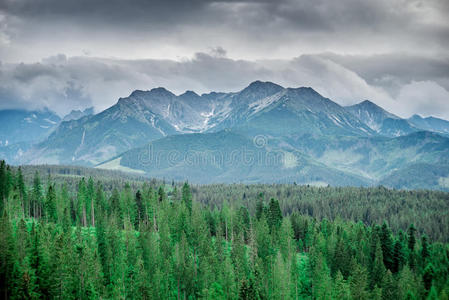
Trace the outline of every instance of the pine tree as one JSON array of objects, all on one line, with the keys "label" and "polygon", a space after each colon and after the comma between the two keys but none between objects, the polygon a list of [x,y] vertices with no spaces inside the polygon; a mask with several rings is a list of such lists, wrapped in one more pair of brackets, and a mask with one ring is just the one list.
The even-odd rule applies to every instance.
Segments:
[{"label": "pine tree", "polygon": [[88,200],[87,191],[85,180],[86,179],[82,178],[78,185],[77,204],[77,220],[79,224],[84,227],[87,226],[87,205]]},{"label": "pine tree", "polygon": [[428,295],[426,299],[427,300],[439,300],[438,294],[434,286],[432,286]]},{"label": "pine tree", "polygon": [[159,202],[163,202],[166,198],[166,195],[163,187],[161,185],[158,190],[158,198]]},{"label": "pine tree", "polygon": [[347,254],[344,241],[341,237],[339,237],[335,247],[333,256],[332,273],[334,274],[338,272],[341,272],[344,277],[348,277],[349,276],[350,268],[349,270],[350,264],[350,259]]},{"label": "pine tree", "polygon": [[43,194],[42,196],[42,189],[39,174],[36,170],[33,181],[32,200],[32,208],[31,206],[32,213],[31,215],[36,218],[40,218],[41,217],[42,203]]},{"label": "pine tree", "polygon": [[32,279],[31,279],[37,287],[36,294],[44,299],[48,299],[50,295],[50,283],[49,278],[50,272],[47,260],[42,249],[42,247],[39,235],[40,235],[40,227],[36,227],[33,222],[31,233],[31,243],[30,262],[30,266],[33,272]]},{"label": "pine tree", "polygon": [[394,245],[393,254],[392,272],[395,273],[399,272],[401,269],[405,261],[405,256],[403,248],[403,246],[400,240],[397,240]]},{"label": "pine tree", "polygon": [[423,279],[424,286],[427,291],[430,291],[430,289],[432,286],[435,274],[435,271],[433,265],[429,263],[424,270]]},{"label": "pine tree", "polygon": [[0,297],[6,299],[11,295],[11,288],[13,285],[12,278],[13,280],[13,274],[15,258],[15,246],[12,229],[9,219],[5,211],[0,218]]},{"label": "pine tree", "polygon": [[391,238],[391,232],[387,224],[384,222],[382,226],[381,231],[380,238],[383,255],[384,264],[386,268],[391,270],[392,269],[393,257],[392,259],[393,250],[393,246]]},{"label": "pine tree", "polygon": [[385,275],[386,271],[386,269],[383,262],[383,254],[379,240],[376,245],[375,256],[373,264],[373,267],[371,275],[371,287],[373,287],[377,285],[379,288],[382,284],[382,281]]},{"label": "pine tree", "polygon": [[87,187],[86,207],[87,213],[87,217],[89,225],[95,227],[95,193],[94,182],[92,178],[93,177],[89,177]]},{"label": "pine tree", "polygon": [[49,183],[49,185],[46,197],[45,208],[46,208],[45,213],[46,216],[48,221],[54,222],[56,223],[58,219],[57,215],[56,198],[56,193],[53,185]]},{"label": "pine tree", "polygon": [[249,278],[249,280],[243,279],[240,286],[239,293],[239,299],[252,300],[260,299],[260,297],[255,286],[253,278]]},{"label": "pine tree", "polygon": [[192,197],[189,184],[186,182],[185,182],[182,188],[182,200],[186,206],[190,215],[192,212]]},{"label": "pine tree", "polygon": [[281,224],[282,220],[282,213],[278,201],[272,198],[270,201],[268,211],[268,219],[267,217],[268,224],[270,228],[270,232],[271,232],[275,229],[279,228]]},{"label": "pine tree", "polygon": [[256,217],[259,221],[262,216],[264,210],[263,197],[263,193],[260,193],[257,200],[256,207]]},{"label": "pine tree", "polygon": [[142,195],[139,189],[136,193],[135,197],[136,209],[136,215],[134,224],[136,229],[138,229],[139,223],[145,219],[145,213],[142,199]]},{"label": "pine tree", "polygon": [[421,242],[422,246],[421,253],[421,261],[423,266],[426,265],[428,259],[430,254],[429,253],[429,246],[426,235],[422,236],[422,240]]},{"label": "pine tree", "polygon": [[351,292],[349,286],[349,284],[345,281],[343,276],[341,272],[339,271],[338,271],[335,277],[335,279],[333,291],[333,297],[334,299],[343,300],[350,300],[351,298]]},{"label": "pine tree", "polygon": [[23,176],[21,167],[19,167],[17,173],[17,187],[18,189],[24,215],[30,215],[29,206],[29,204],[27,200],[27,196],[26,189]]},{"label": "pine tree", "polygon": [[395,281],[392,274],[390,270],[388,270],[384,278],[383,277],[382,288],[382,297],[384,300],[395,299],[397,298],[397,287],[395,283]]},{"label": "pine tree", "polygon": [[111,196],[109,200],[110,206],[110,211],[109,213],[116,217],[120,217],[121,218],[120,196],[118,191],[115,187],[112,192]]},{"label": "pine tree", "polygon": [[417,289],[418,285],[415,280],[415,277],[413,273],[407,265],[400,271],[398,279],[398,298],[401,299],[407,299],[409,293],[410,294],[416,294]]},{"label": "pine tree", "polygon": [[350,278],[350,283],[351,295],[353,299],[369,299],[369,294],[367,288],[368,287],[368,283],[366,271],[362,266],[357,263],[354,262],[352,263],[353,267],[352,274]]},{"label": "pine tree", "polygon": [[416,264],[415,257],[415,250],[416,238],[415,236],[416,230],[413,224],[411,224],[408,230],[408,262],[410,266],[410,268],[414,269]]},{"label": "pine tree", "polygon": [[5,205],[7,192],[6,190],[7,188],[6,169],[6,164],[4,160],[1,160],[0,163],[0,214],[3,215],[4,203]]},{"label": "pine tree", "polygon": [[416,230],[413,224],[411,224],[408,229],[408,248],[410,252],[413,252],[415,247],[416,242],[416,238],[415,236]]}]

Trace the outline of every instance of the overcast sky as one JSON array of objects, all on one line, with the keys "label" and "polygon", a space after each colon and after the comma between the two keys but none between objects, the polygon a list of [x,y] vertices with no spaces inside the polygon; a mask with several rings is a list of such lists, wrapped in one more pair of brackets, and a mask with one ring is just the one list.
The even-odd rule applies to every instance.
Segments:
[{"label": "overcast sky", "polygon": [[240,90],[255,80],[268,80],[290,87],[309,86],[344,106],[368,99],[401,116],[407,117],[415,113],[449,118],[449,0],[408,1],[404,0],[313,0],[250,0],[246,1],[164,0],[0,0],[0,108],[41,108],[47,106],[62,115],[74,108],[84,108],[92,105],[99,111],[115,103],[119,97],[127,96],[135,89],[149,89],[162,85],[177,94],[189,89],[199,92]]}]

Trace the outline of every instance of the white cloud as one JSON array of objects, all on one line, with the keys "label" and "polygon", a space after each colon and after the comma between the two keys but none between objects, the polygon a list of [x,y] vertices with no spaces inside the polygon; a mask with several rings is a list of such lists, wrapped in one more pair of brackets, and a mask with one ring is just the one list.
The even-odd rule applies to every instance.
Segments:
[{"label": "white cloud", "polygon": [[425,116],[434,116],[449,119],[449,92],[445,89],[436,83],[431,81],[417,81],[403,86],[397,98],[397,105],[402,108],[401,116],[407,117],[416,113]]}]

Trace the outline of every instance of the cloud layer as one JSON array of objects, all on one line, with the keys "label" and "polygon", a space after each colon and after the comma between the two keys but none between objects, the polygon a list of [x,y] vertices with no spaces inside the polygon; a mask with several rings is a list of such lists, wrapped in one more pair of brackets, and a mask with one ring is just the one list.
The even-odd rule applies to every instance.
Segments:
[{"label": "cloud layer", "polygon": [[228,50],[230,57],[250,59],[294,57],[306,53],[319,53],[329,51],[337,53],[368,54],[401,52],[424,53],[445,53],[449,46],[449,5],[447,0],[343,0],[339,1],[325,0],[279,0],[275,1],[263,0],[131,0],[2,0],[0,4],[0,52],[3,61],[35,61],[60,52],[74,57],[88,53],[97,57],[114,57],[131,59],[152,57],[163,58],[191,57],[196,52],[219,45]]},{"label": "cloud layer", "polygon": [[67,58],[64,54],[45,59],[38,63],[24,64],[0,64],[0,108],[39,108],[48,107],[63,115],[72,109],[80,109],[94,105],[98,112],[114,104],[118,98],[127,96],[135,89],[146,90],[161,86],[179,94],[187,90],[193,90],[199,93],[214,91],[238,91],[254,80],[272,81],[288,87],[311,86],[319,92],[342,105],[350,105],[366,99],[370,99],[390,111],[404,117],[417,113],[425,116],[432,115],[449,119],[449,94],[447,90],[449,81],[449,68],[443,68],[448,60],[434,61],[434,69],[425,57],[413,57],[414,64],[419,67],[410,70],[408,59],[398,55],[382,56],[386,66],[395,65],[395,68],[386,67],[382,70],[372,62],[373,57],[353,56],[349,57],[333,54],[303,55],[289,60],[260,60],[254,61],[229,59],[223,48],[216,48],[207,53],[196,53],[193,58],[179,61],[169,60],[127,60],[81,57]]},{"label": "cloud layer", "polygon": [[204,93],[212,90],[233,91],[241,89],[253,80],[268,80],[287,86],[311,86],[323,94],[344,105],[351,104],[367,98],[402,116],[418,113],[449,118],[449,55],[449,1],[445,0],[317,0],[313,1],[305,0],[132,0],[1,0],[0,8],[0,108],[13,107],[39,108],[47,106],[62,114],[72,109],[93,105],[99,110],[113,104],[119,97],[128,95],[133,89],[149,89],[156,86],[164,86],[176,92],[189,89]]}]

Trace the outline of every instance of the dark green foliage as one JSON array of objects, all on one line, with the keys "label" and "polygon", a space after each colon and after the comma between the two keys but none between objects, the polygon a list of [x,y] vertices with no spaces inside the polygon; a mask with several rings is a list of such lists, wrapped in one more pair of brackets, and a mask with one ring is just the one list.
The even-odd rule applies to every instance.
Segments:
[{"label": "dark green foliage", "polygon": [[408,229],[408,248],[410,252],[413,252],[415,248],[416,240],[415,233],[416,235],[416,230],[413,224],[412,223]]},{"label": "dark green foliage", "polygon": [[393,250],[393,259],[391,272],[395,273],[399,272],[403,266],[406,260],[404,247],[401,241],[400,240],[396,240]]},{"label": "dark green foliage", "polygon": [[182,191],[182,200],[185,204],[189,212],[190,215],[192,211],[192,197],[190,189],[190,187],[187,182],[183,184]]},{"label": "dark green foliage", "polygon": [[422,238],[421,245],[422,245],[421,254],[421,261],[423,266],[426,265],[428,258],[430,254],[429,253],[429,246],[426,235],[425,237],[424,235]]},{"label": "dark green foliage", "polygon": [[[18,169],[2,178],[12,187],[7,197],[0,221],[0,298],[16,299],[253,299],[445,299],[449,288],[449,246],[424,236],[416,241],[415,236],[423,230],[408,224],[400,225],[408,229],[407,235],[400,231],[391,230],[388,223],[371,226],[335,218],[327,219],[310,217],[319,213],[317,206],[299,206],[293,210],[285,189],[290,189],[290,197],[299,190],[302,200],[315,193],[315,188],[291,186],[235,186],[228,189],[218,186],[165,185],[155,181],[135,185],[127,183],[106,187],[107,182],[94,183],[93,178],[85,179],[81,176],[75,186],[69,186],[49,177],[43,185],[37,173],[28,186]],[[378,190],[322,188],[322,193],[351,191],[357,200],[360,193]],[[265,206],[260,191],[262,187],[271,200]],[[24,204],[27,195],[31,195],[29,209]],[[229,201],[217,201],[216,194]],[[233,197],[235,191],[241,191],[238,197]],[[207,203],[202,197],[207,194],[209,198]]]},{"label": "dark green foliage", "polygon": [[383,254],[383,258],[384,264],[387,269],[391,270],[393,266],[393,246],[392,242],[390,229],[386,223],[383,223],[380,234],[380,240]]},{"label": "dark green foliage", "polygon": [[134,224],[136,228],[137,230],[138,228],[139,223],[145,219],[145,213],[143,204],[142,199],[142,195],[140,191],[141,190],[138,190],[135,196],[136,208],[137,210]]},{"label": "dark green foliage", "polygon": [[7,189],[6,170],[6,165],[4,160],[1,160],[0,163],[0,214],[2,214],[3,213],[4,203],[7,193],[6,189]]},{"label": "dark green foliage", "polygon": [[271,230],[277,229],[280,225],[282,221],[282,213],[278,201],[272,198],[269,204],[267,218],[268,224]]},{"label": "dark green foliage", "polygon": [[435,272],[434,268],[432,264],[429,264],[425,267],[423,277],[424,288],[428,291],[429,291],[432,285],[435,274]]},{"label": "dark green foliage", "polygon": [[46,196],[45,209],[47,220],[51,221],[52,222],[57,222],[57,215],[56,198],[56,194],[53,185],[49,185],[48,190]]}]

